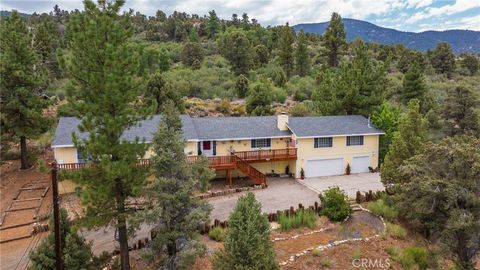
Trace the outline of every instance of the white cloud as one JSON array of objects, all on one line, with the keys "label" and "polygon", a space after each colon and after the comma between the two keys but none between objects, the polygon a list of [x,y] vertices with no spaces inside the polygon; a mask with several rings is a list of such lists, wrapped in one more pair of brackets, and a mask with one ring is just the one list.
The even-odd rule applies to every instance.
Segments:
[{"label": "white cloud", "polygon": [[442,21],[441,25],[439,28],[438,24],[432,23],[424,23],[419,25],[419,31],[424,31],[434,29],[439,31],[446,30],[451,30],[455,29],[464,30],[471,30],[480,31],[480,15],[475,15],[477,16],[465,17],[458,20],[448,20]]},{"label": "white cloud", "polygon": [[432,4],[433,0],[407,0],[407,7],[410,8],[420,8],[428,6]]},{"label": "white cloud", "polygon": [[433,17],[450,15],[463,12],[473,8],[480,7],[480,1],[476,0],[457,0],[454,4],[437,7],[428,7],[423,11],[416,13],[407,20],[406,23],[414,23],[419,21],[425,19]]}]

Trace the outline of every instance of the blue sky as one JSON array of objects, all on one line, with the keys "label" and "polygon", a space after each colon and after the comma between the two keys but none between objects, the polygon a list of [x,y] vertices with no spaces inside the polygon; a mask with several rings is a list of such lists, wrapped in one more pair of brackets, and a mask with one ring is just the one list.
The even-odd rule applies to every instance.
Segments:
[{"label": "blue sky", "polygon": [[[203,15],[213,8],[221,18],[230,19],[233,12],[240,15],[244,12],[248,13],[250,18],[255,18],[263,25],[276,25],[288,22],[292,25],[300,23],[322,22],[328,20],[332,12],[337,11],[345,18],[351,18],[365,20],[381,26],[406,31],[418,32],[428,30],[465,29],[480,31],[480,0],[176,0],[126,0],[125,8],[141,12],[147,15],[154,15],[158,8],[169,14],[174,10]],[[60,1],[42,0],[0,0],[0,10],[7,10],[16,9],[21,12],[31,13],[35,11],[39,13],[51,11],[53,6],[57,3],[64,10],[82,9],[83,5],[80,0],[64,0]]]}]

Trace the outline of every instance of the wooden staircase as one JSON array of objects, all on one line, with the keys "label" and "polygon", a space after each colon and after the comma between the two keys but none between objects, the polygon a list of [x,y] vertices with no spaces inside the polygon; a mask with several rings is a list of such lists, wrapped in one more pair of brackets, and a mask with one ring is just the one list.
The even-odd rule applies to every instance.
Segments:
[{"label": "wooden staircase", "polygon": [[239,156],[235,155],[235,160],[236,168],[243,173],[249,177],[255,184],[260,185],[266,185],[266,175],[256,169],[241,158]]}]

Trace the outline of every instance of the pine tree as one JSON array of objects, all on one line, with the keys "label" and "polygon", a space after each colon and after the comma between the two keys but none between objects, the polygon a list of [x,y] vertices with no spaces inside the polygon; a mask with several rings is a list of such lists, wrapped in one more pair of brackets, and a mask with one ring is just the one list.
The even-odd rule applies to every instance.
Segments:
[{"label": "pine tree", "polygon": [[11,16],[3,19],[0,25],[0,40],[1,44],[0,65],[1,110],[2,139],[6,133],[13,140],[20,140],[21,160],[21,169],[26,169],[30,167],[27,149],[27,139],[34,139],[47,130],[51,123],[51,119],[46,117],[42,114],[43,110],[48,107],[49,103],[40,96],[43,87],[42,78],[37,67],[38,63],[38,58],[32,46],[32,37],[24,20],[16,11],[12,11]]},{"label": "pine tree", "polygon": [[296,51],[295,54],[295,58],[297,74],[301,76],[302,77],[308,74],[310,67],[310,62],[308,52],[307,41],[305,33],[304,34],[303,29],[298,36],[297,43]]},{"label": "pine tree", "polygon": [[294,36],[292,28],[291,28],[288,23],[286,25],[280,28],[279,49],[279,64],[283,69],[288,79],[292,74],[294,66],[293,44],[294,40]]},{"label": "pine tree", "polygon": [[214,258],[214,269],[222,270],[251,269],[262,269],[269,270],[278,268],[275,258],[275,251],[269,238],[270,232],[270,226],[267,219],[261,212],[261,204],[257,202],[253,193],[249,193],[239,198],[235,207],[228,220],[229,227],[224,242],[224,249],[217,253]]},{"label": "pine tree", "polygon": [[209,11],[209,15],[207,25],[207,29],[208,37],[211,38],[215,37],[220,30],[221,28],[220,21],[214,10],[210,10],[212,11]]},{"label": "pine tree", "polygon": [[139,68],[138,53],[132,50],[128,41],[133,35],[133,28],[131,22],[131,12],[118,15],[125,1],[108,2],[101,0],[96,4],[89,0],[85,0],[85,12],[71,14],[69,22],[69,34],[68,53],[61,56],[65,72],[70,76],[72,85],[67,93],[73,107],[81,118],[80,130],[89,134],[88,139],[80,141],[74,136],[74,145],[86,156],[90,157],[93,166],[73,174],[72,179],[83,187],[81,194],[82,204],[88,205],[85,217],[81,221],[86,227],[97,227],[115,223],[118,230],[121,266],[123,270],[130,269],[128,248],[127,219],[133,212],[129,208],[127,199],[138,196],[145,185],[146,169],[136,166],[139,158],[143,157],[147,149],[147,145],[139,140],[129,142],[122,139],[124,131],[136,125],[154,112],[152,106],[145,106],[138,97],[143,94],[141,84],[136,77]]},{"label": "pine tree", "polygon": [[480,60],[473,54],[467,54],[465,55],[464,55],[462,60],[461,61],[461,66],[469,71],[469,74],[473,76],[474,75],[476,74],[480,67]]},{"label": "pine tree", "polygon": [[182,55],[181,53],[182,62],[187,66],[191,67],[195,69],[200,68],[201,62],[202,62],[204,57],[203,50],[203,49],[200,43],[196,42],[188,42],[183,46]]},{"label": "pine tree", "polygon": [[254,84],[249,92],[246,103],[246,111],[251,115],[256,115],[260,116],[265,115],[274,115],[274,110],[271,104],[272,102],[272,92],[270,84],[265,82],[260,82],[255,84]]},{"label": "pine tree", "polygon": [[189,35],[189,41],[192,42],[197,42],[195,43],[199,42],[199,37],[198,33],[196,29],[196,27],[192,27],[192,28]]},{"label": "pine tree", "polygon": [[184,104],[181,96],[179,92],[175,90],[173,86],[163,78],[165,77],[160,73],[156,73],[152,75],[147,83],[145,94],[146,98],[156,101],[156,109],[155,111],[157,114],[162,112],[162,108],[165,102],[169,100],[173,102],[178,110],[182,112],[184,109]]},{"label": "pine tree", "polygon": [[450,44],[443,42],[437,44],[436,48],[433,50],[431,58],[431,64],[437,73],[450,75],[455,69],[455,56],[452,51]]},{"label": "pine tree", "polygon": [[[98,257],[94,256],[91,250],[91,246],[82,239],[80,237],[72,227],[71,221],[68,218],[67,212],[63,209],[60,210],[60,221],[61,239],[64,265],[64,269],[81,270],[90,270],[101,269],[108,262],[109,256],[106,252]],[[56,269],[55,246],[55,241],[54,234],[52,231],[29,255],[31,262],[29,269],[34,270],[52,270]],[[49,223],[51,228],[53,228],[53,219],[51,219]]]},{"label": "pine tree", "polygon": [[264,45],[261,44],[254,47],[255,57],[254,56],[255,65],[258,67],[262,66],[264,64],[268,63],[269,57],[269,53],[268,48]]},{"label": "pine tree", "polygon": [[417,99],[422,102],[425,97],[427,89],[426,87],[425,78],[422,72],[416,63],[413,63],[410,67],[405,75],[403,79],[403,85],[401,93],[401,99],[404,104],[406,104],[412,99]]},{"label": "pine tree", "polygon": [[366,45],[360,41],[354,49],[354,58],[351,63],[341,65],[340,69],[329,70],[323,74],[323,80],[321,81],[320,88],[313,93],[312,98],[321,114],[360,114],[366,116],[370,115],[373,111],[383,103],[386,90],[386,65],[373,60],[369,54]]},{"label": "pine tree", "polygon": [[252,49],[251,44],[245,34],[243,30],[238,30],[232,32],[226,33],[219,38],[219,46],[221,50],[222,55],[228,60],[232,67],[232,70],[238,75],[243,74],[247,74],[252,66]]},{"label": "pine tree", "polygon": [[243,13],[242,16],[242,20],[241,25],[242,23],[242,28],[245,30],[249,30],[250,28],[249,18],[247,13]]},{"label": "pine tree", "polygon": [[441,249],[445,257],[451,259],[456,265],[455,269],[475,270],[475,258],[479,255],[480,240],[479,236],[480,228],[480,203],[479,190],[480,160],[480,140],[474,137],[462,135],[458,136],[445,138],[437,144],[429,143],[422,152],[406,162],[400,169],[403,178],[410,181],[399,190],[397,203],[402,219],[409,221],[411,226],[418,229]]},{"label": "pine tree", "polygon": [[465,134],[480,136],[480,119],[479,114],[476,110],[479,104],[478,100],[471,90],[463,86],[459,86],[449,91],[444,105],[443,114],[445,121],[445,127],[446,133],[450,136]]},{"label": "pine tree", "polygon": [[331,17],[329,25],[326,30],[324,36],[324,41],[325,45],[328,50],[328,62],[331,67],[338,67],[338,56],[340,55],[341,51],[346,44],[346,34],[344,28],[341,16],[337,13],[333,12]]},{"label": "pine tree", "polygon": [[409,181],[405,179],[400,176],[399,169],[404,163],[404,161],[414,156],[419,153],[421,153],[427,136],[427,123],[420,111],[419,101],[413,98],[408,105],[408,111],[401,117],[397,132],[394,133],[392,141],[381,168],[381,180],[384,185],[395,184],[401,184]]},{"label": "pine tree", "polygon": [[153,264],[162,269],[185,269],[194,262],[196,257],[204,253],[205,249],[198,239],[198,226],[208,221],[208,217],[211,209],[207,202],[201,200],[194,196],[195,189],[198,184],[195,179],[201,174],[208,182],[214,174],[207,166],[206,162],[198,163],[193,166],[188,163],[184,152],[185,142],[180,128],[175,127],[180,120],[178,113],[173,107],[171,110],[165,111],[153,140],[153,148],[155,153],[152,165],[155,178],[145,191],[145,196],[149,202],[149,207],[139,214],[141,219],[154,226],[153,232],[156,234],[152,240],[152,248],[147,253]]},{"label": "pine tree", "polygon": [[60,46],[61,37],[59,33],[58,26],[53,19],[49,16],[42,16],[40,22],[36,27],[33,38],[35,49],[38,53],[40,65],[47,70],[51,74],[50,77],[57,78],[60,74],[59,66],[56,55],[57,50]]},{"label": "pine tree", "polygon": [[235,88],[237,95],[239,98],[243,98],[247,95],[249,87],[249,82],[247,78],[242,74],[240,75],[239,75],[236,81]]}]

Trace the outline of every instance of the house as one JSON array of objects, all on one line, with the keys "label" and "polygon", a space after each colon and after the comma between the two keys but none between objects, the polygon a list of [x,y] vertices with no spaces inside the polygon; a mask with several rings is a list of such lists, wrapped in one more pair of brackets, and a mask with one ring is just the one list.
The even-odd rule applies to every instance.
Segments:
[{"label": "house", "polygon": [[[286,113],[275,116],[231,117],[215,117],[193,118],[187,115],[181,115],[183,135],[186,141],[185,152],[191,162],[201,154],[209,158],[209,166],[216,170],[218,177],[226,178],[230,185],[234,176],[247,176],[257,184],[266,184],[266,174],[273,173],[284,174],[289,173],[300,179],[302,168],[306,177],[328,176],[344,174],[348,163],[352,173],[368,172],[370,167],[374,168],[378,167],[379,136],[385,133],[372,126],[365,117],[356,115],[332,116],[290,117]],[[80,120],[72,117],[61,117],[51,146],[59,168],[71,168],[71,164],[79,164],[85,162],[73,144],[71,133],[76,133],[80,139],[88,139],[88,134],[79,132],[78,127]],[[161,117],[157,115],[125,131],[122,138],[126,140],[144,139],[146,143],[151,143]],[[148,151],[143,158],[149,160],[153,151]]]}]

